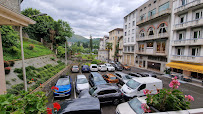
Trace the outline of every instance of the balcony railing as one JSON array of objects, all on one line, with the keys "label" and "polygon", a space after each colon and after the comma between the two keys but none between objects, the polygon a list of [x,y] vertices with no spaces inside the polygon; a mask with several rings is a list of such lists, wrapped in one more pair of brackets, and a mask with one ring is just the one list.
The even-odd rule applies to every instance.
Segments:
[{"label": "balcony railing", "polygon": [[137,22],[136,25],[138,26],[145,23],[157,18],[168,14],[171,14],[171,9],[169,9],[171,8],[167,9],[163,11],[157,13],[149,17],[147,17],[144,19]]},{"label": "balcony railing", "polygon": [[197,19],[190,21],[189,21],[182,23],[173,25],[175,26],[174,29],[175,30],[184,29],[189,27],[193,27],[203,25],[203,18],[199,18],[201,19]]},{"label": "balcony railing", "polygon": [[203,38],[194,38],[190,39],[176,40],[172,41],[172,45],[174,46],[183,45],[203,45]]},{"label": "balcony railing", "polygon": [[168,38],[169,36],[169,34],[167,33],[160,33],[162,34],[157,34],[143,37],[137,37],[136,40],[137,41],[152,40],[155,39],[164,38]]},{"label": "balcony railing", "polygon": [[161,56],[166,56],[167,55],[165,51],[151,51],[151,52],[144,50],[145,51],[136,50],[136,54],[146,55],[150,55]]},{"label": "balcony railing", "polygon": [[198,5],[203,3],[203,0],[194,0],[184,5],[178,7],[174,9],[174,13],[177,13],[182,11],[186,11],[190,8]]},{"label": "balcony railing", "polygon": [[203,63],[203,58],[202,60],[203,56],[192,56],[178,55],[172,55],[171,59],[177,61],[191,62],[194,63]]},{"label": "balcony railing", "polygon": [[134,49],[133,51],[123,51],[123,53],[134,53]]}]

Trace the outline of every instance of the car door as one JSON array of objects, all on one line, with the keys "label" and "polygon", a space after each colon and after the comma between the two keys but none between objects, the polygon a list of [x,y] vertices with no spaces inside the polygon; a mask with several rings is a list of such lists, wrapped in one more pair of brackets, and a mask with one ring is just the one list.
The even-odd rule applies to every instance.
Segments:
[{"label": "car door", "polygon": [[143,90],[147,89],[146,88],[146,84],[144,84],[140,85],[140,86],[137,90],[137,96],[142,96],[143,94]]}]

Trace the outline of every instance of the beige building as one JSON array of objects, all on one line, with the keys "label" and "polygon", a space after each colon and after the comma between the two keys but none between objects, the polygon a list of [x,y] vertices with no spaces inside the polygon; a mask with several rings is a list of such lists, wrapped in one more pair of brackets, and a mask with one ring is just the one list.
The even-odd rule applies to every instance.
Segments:
[{"label": "beige building", "polygon": [[121,28],[117,28],[112,30],[109,32],[109,42],[112,43],[112,50],[110,50],[109,54],[109,58],[110,60],[114,60],[115,53],[116,49],[116,46],[118,42],[118,40],[122,35],[123,37],[123,29]]},{"label": "beige building", "polygon": [[171,27],[171,22],[172,0],[160,0],[162,1],[154,0],[149,0],[137,9],[136,16],[137,14],[137,19],[136,26],[137,24],[136,37],[137,44],[136,46],[136,50],[135,65],[138,67],[155,71],[162,73],[163,73],[166,67],[165,67],[168,60],[169,46]]},{"label": "beige building", "polygon": [[166,65],[170,67],[171,67],[174,72],[177,72],[182,74],[185,76],[191,76],[195,78],[202,79],[203,79],[203,0],[175,0],[173,1],[172,20],[171,42],[170,45],[170,55],[169,57],[171,62]]},{"label": "beige building", "polygon": [[118,45],[119,43],[117,58],[118,56],[118,62],[123,63],[123,36],[121,36],[118,40]]},{"label": "beige building", "polygon": [[124,27],[123,42],[123,64],[127,64],[133,66],[134,66],[135,61],[134,57],[135,59],[135,55],[136,39],[136,11],[138,10],[135,10],[133,11],[124,17]]},{"label": "beige building", "polygon": [[100,38],[100,41],[98,53],[98,60],[105,61],[103,62],[108,62],[108,50],[106,50],[106,44],[108,41],[109,37],[108,36],[104,36],[101,40]]}]

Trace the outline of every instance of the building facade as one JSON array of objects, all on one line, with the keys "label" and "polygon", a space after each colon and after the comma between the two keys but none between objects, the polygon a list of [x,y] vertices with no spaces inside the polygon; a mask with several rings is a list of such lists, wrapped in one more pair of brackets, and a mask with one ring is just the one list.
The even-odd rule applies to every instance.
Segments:
[{"label": "building facade", "polygon": [[98,53],[98,60],[105,61],[103,62],[108,62],[108,50],[106,50],[106,44],[108,41],[109,37],[108,36],[104,36],[101,40],[100,38],[100,41]]},{"label": "building facade", "polygon": [[123,36],[121,36],[118,40],[118,44],[119,44],[118,48],[118,52],[117,56],[118,58],[118,62],[123,63]]},{"label": "building facade", "polygon": [[109,32],[109,43],[112,43],[112,48],[109,52],[109,59],[114,61],[115,58],[116,46],[118,44],[118,40],[122,35],[123,37],[123,29],[121,28],[117,28],[112,30]]},{"label": "building facade", "polygon": [[137,14],[136,26],[137,24],[136,36],[137,34],[136,39],[137,42],[136,49],[135,66],[142,68],[151,70],[163,73],[166,67],[166,66],[168,59],[170,37],[171,27],[171,22],[172,0],[160,0],[162,1],[154,0],[150,0],[146,2],[146,3],[139,7],[137,9],[136,16]]},{"label": "building facade", "polygon": [[124,17],[124,27],[123,42],[123,64],[127,64],[133,66],[134,66],[135,60],[135,55],[136,39],[136,10],[133,11]]},{"label": "building facade", "polygon": [[171,61],[167,66],[171,67],[174,72],[178,72],[181,73],[186,76],[191,76],[196,78],[203,79],[203,0],[174,0],[173,5],[172,26],[171,37],[172,35],[170,50],[170,61]]}]

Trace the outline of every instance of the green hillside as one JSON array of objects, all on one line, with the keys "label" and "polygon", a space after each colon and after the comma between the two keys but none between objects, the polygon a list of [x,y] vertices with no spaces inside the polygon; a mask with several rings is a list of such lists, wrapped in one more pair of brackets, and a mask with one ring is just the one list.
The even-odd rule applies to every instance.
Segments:
[{"label": "green hillside", "polygon": [[77,41],[82,42],[86,42],[90,40],[82,36],[73,34],[73,35],[69,40],[68,38],[68,42],[79,42]]}]

